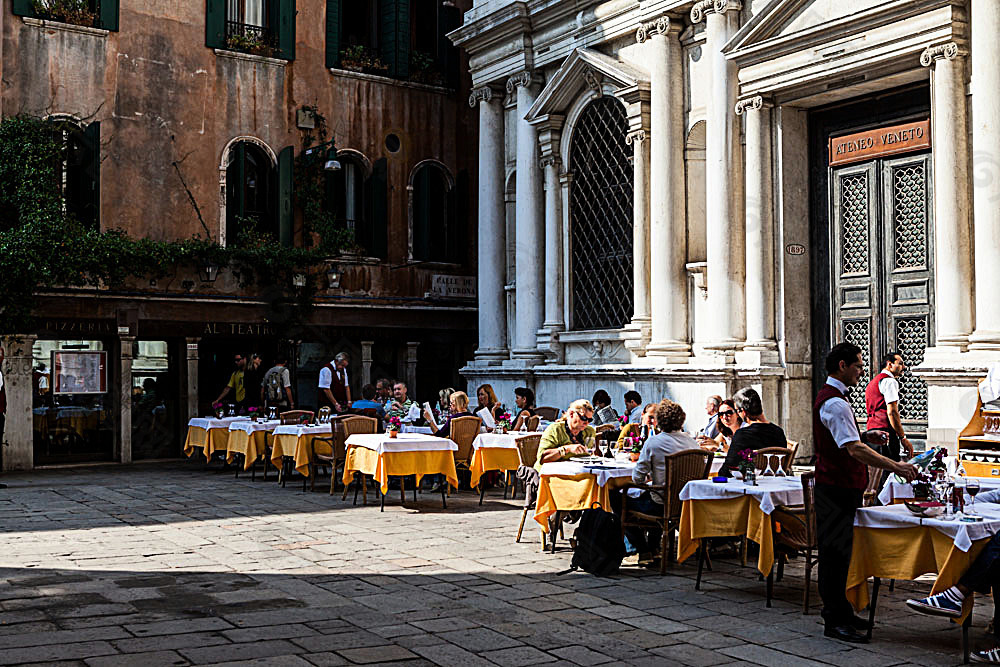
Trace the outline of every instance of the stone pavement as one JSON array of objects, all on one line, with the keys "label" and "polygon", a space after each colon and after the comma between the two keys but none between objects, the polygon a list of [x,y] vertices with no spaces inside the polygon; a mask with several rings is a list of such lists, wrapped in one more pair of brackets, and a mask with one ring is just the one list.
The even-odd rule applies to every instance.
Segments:
[{"label": "stone pavement", "polygon": [[[793,562],[775,591],[774,608],[764,609],[764,583],[736,560],[717,559],[700,592],[693,590],[694,563],[674,566],[668,576],[626,565],[621,576],[603,579],[580,573],[566,574],[571,552],[539,553],[538,532],[529,518],[522,544],[512,542],[521,515],[519,502],[504,501],[495,492],[481,508],[469,491],[453,497],[444,511],[439,496],[427,494],[401,508],[398,493],[390,493],[385,513],[291,484],[286,488],[187,462],[45,471],[2,478],[11,487],[0,492],[0,664],[129,665],[245,664],[291,666],[364,664],[451,665],[609,664],[944,665],[960,663],[960,629],[947,621],[910,614],[901,601],[929,589],[928,582],[904,582],[882,597],[874,641],[860,648],[823,638],[817,610],[801,615],[801,566]],[[993,605],[979,604],[971,638],[981,649],[991,645],[983,630]]]}]

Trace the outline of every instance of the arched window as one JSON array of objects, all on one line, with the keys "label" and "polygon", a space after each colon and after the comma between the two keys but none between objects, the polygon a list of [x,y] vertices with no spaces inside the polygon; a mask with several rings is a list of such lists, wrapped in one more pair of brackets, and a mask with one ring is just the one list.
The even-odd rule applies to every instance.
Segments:
[{"label": "arched window", "polygon": [[100,219],[100,123],[95,121],[84,127],[73,119],[64,116],[49,118],[62,149],[57,169],[57,175],[64,211],[89,228],[99,229]]},{"label": "arched window", "polygon": [[584,109],[573,131],[570,148],[573,179],[570,192],[572,304],[572,327],[577,330],[621,328],[630,321],[633,310],[633,186],[632,147],[626,144],[628,124],[623,105],[614,97],[600,97],[589,103]]},{"label": "arched window", "polygon": [[464,226],[465,213],[464,208],[465,188],[461,182],[457,188],[442,164],[428,161],[418,165],[411,178],[412,216],[412,259],[420,261],[459,263],[463,262]]},{"label": "arched window", "polygon": [[334,214],[339,225],[353,234],[354,240],[368,257],[387,258],[386,181],[387,164],[385,158],[379,159],[370,168],[362,156],[351,151],[340,151],[337,156],[341,170],[327,172],[327,192],[328,210]]},{"label": "arched window", "polygon": [[278,242],[280,237],[277,210],[277,197],[276,168],[270,157],[260,146],[248,141],[238,141],[230,147],[226,173],[226,245],[238,245],[258,242],[262,240]]}]

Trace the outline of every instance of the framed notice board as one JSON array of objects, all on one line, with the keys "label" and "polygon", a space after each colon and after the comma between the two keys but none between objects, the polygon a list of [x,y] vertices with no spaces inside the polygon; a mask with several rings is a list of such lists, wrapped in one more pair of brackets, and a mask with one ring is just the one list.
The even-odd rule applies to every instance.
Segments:
[{"label": "framed notice board", "polygon": [[51,354],[52,393],[57,395],[78,394],[102,394],[107,392],[107,351],[53,350]]}]

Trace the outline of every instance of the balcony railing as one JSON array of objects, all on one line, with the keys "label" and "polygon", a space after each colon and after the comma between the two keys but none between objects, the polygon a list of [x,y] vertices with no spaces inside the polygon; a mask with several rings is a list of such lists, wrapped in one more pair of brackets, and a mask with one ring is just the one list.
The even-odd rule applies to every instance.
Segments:
[{"label": "balcony railing", "polygon": [[278,47],[276,35],[267,27],[227,20],[225,26],[226,47],[232,50],[241,51],[257,55],[273,56]]}]

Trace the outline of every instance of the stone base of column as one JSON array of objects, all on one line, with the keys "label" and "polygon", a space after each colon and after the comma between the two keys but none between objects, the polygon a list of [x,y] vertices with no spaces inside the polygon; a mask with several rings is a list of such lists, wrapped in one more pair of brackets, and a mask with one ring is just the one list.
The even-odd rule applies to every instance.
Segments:
[{"label": "stone base of column", "polygon": [[547,324],[536,332],[536,337],[539,351],[544,355],[545,363],[554,364],[558,364],[563,363],[565,357],[563,347],[559,340],[559,334],[562,330],[561,324],[549,325]]},{"label": "stone base of column", "polygon": [[624,327],[628,337],[624,342],[625,347],[629,350],[634,361],[646,355],[651,338],[651,319],[647,317],[645,318],[633,318],[629,324]]},{"label": "stone base of column", "polygon": [[738,366],[753,367],[775,366],[779,364],[779,357],[776,342],[769,340],[764,340],[760,341],[749,341],[744,344],[742,350],[735,352],[735,361]]},{"label": "stone base of column", "polygon": [[536,348],[529,349],[512,349],[510,359],[504,361],[501,365],[505,368],[530,368],[536,365],[543,363],[545,358],[544,354]]},{"label": "stone base of column", "polygon": [[1000,350],[1000,331],[976,330],[969,338],[969,344],[968,348],[971,350],[986,350],[995,351]]},{"label": "stone base of column", "polygon": [[499,366],[504,361],[510,358],[508,350],[504,349],[478,348],[475,352],[474,358],[469,365],[480,366]]},{"label": "stone base of column", "polygon": [[691,346],[687,343],[683,341],[651,341],[646,347],[645,353],[647,358],[656,361],[669,364],[685,364],[690,363],[692,359]]}]

